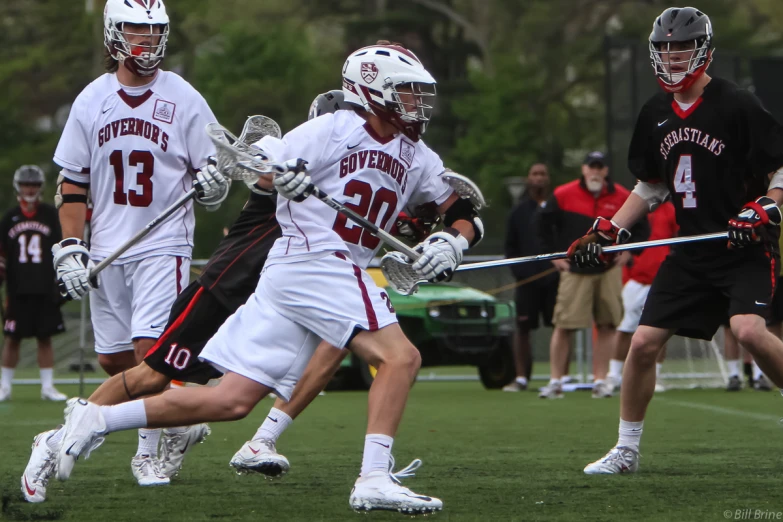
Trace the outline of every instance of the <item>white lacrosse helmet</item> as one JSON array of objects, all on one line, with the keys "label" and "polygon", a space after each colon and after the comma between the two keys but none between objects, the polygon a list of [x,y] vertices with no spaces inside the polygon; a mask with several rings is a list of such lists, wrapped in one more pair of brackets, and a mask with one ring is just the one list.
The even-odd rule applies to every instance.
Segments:
[{"label": "white lacrosse helmet", "polygon": [[[393,124],[412,140],[417,141],[424,133],[431,116],[434,102],[436,81],[412,52],[399,45],[386,45],[380,44],[362,48],[352,53],[345,62],[343,69],[343,90],[345,102],[356,105]],[[413,97],[406,96],[409,91]]]},{"label": "white lacrosse helmet", "polygon": [[[104,11],[104,44],[112,57],[122,64],[137,76],[150,76],[154,74],[163,60],[169,33],[169,18],[162,0],[107,0]],[[132,45],[126,39],[126,35],[134,34],[122,30],[125,23],[129,24],[148,25],[152,32],[152,26],[160,26],[159,40],[156,44],[144,45]]]}]

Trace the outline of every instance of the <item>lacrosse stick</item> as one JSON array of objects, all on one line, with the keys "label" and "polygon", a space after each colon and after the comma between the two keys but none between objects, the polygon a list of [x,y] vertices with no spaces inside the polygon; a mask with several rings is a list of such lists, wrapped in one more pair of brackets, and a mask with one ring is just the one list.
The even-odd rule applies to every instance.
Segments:
[{"label": "lacrosse stick", "polygon": [[[411,267],[411,262],[400,255],[394,255],[399,253],[392,252],[385,255],[381,261],[381,267],[390,285],[397,292],[405,295],[409,295],[415,292],[418,284],[427,282],[420,277]],[[720,232],[707,234],[655,240],[605,247],[601,250],[606,253],[611,253],[637,250],[646,248],[721,239],[728,239],[728,232]],[[548,261],[567,258],[567,252],[554,253],[491,261],[467,264],[458,266],[455,271],[463,271],[490,268],[539,261]]]},{"label": "lacrosse stick", "polygon": [[270,135],[278,138],[282,135],[279,125],[273,120],[265,116],[251,116],[246,122],[240,137],[236,138],[232,133],[217,123],[211,123],[206,126],[206,132],[216,148],[216,154],[217,170],[227,177],[233,180],[240,180],[249,184],[255,183],[259,176],[276,172],[268,154],[254,144],[264,137]]}]

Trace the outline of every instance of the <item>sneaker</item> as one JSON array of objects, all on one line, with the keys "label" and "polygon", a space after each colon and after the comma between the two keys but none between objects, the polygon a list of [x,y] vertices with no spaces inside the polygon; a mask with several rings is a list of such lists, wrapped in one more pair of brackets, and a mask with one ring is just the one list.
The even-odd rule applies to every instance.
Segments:
[{"label": "sneaker", "polygon": [[162,434],[160,468],[163,475],[170,478],[176,475],[182,467],[183,461],[186,454],[195,444],[202,443],[211,432],[207,424],[200,424],[187,427],[187,431],[181,432],[173,432],[169,429],[164,429]]},{"label": "sneaker", "polygon": [[605,398],[611,398],[613,395],[613,385],[606,381],[598,381],[594,383],[592,391],[592,398],[596,399]]},{"label": "sneaker", "polygon": [[503,387],[501,391],[508,392],[514,392],[525,391],[527,388],[527,384],[522,384],[515,380],[509,384]]},{"label": "sneaker", "polygon": [[620,387],[622,379],[622,377],[609,374],[606,379],[605,382],[609,384],[612,388],[612,392],[617,391]]},{"label": "sneaker", "polygon": [[656,381],[655,387],[654,390],[655,393],[661,393],[665,392],[667,388],[666,387],[661,381]]},{"label": "sneaker", "polygon": [[46,497],[46,490],[50,477],[54,472],[57,452],[49,447],[47,443],[48,439],[61,428],[59,428],[38,434],[34,439],[31,456],[21,478],[21,489],[26,501],[33,503],[39,503],[44,501]]},{"label": "sneaker", "polygon": [[442,510],[443,504],[440,499],[418,494],[401,485],[400,478],[412,476],[421,465],[421,461],[417,459],[408,466],[396,474],[392,472],[394,461],[391,457],[389,472],[377,471],[371,472],[365,477],[359,477],[356,482],[349,498],[349,504],[356,512],[378,510],[396,511],[412,515],[433,513]]},{"label": "sneaker", "polygon": [[11,399],[11,388],[0,388],[0,402],[2,402],[7,401]]},{"label": "sneaker", "polygon": [[131,463],[132,474],[140,486],[155,486],[168,485],[170,481],[169,477],[163,474],[160,463],[158,459],[146,454],[133,456]]},{"label": "sneaker", "polygon": [[754,389],[758,391],[772,391],[772,386],[768,379],[767,379],[765,375],[761,375],[758,379],[755,379],[754,385]]},{"label": "sneaker", "polygon": [[742,389],[742,382],[739,376],[733,374],[729,379],[728,383],[726,387],[726,391],[730,392],[739,391]]},{"label": "sneaker", "polygon": [[584,469],[584,474],[608,474],[633,473],[638,470],[638,463],[640,455],[637,451],[629,447],[620,446],[614,448],[601,459],[592,463],[587,465]]},{"label": "sneaker", "polygon": [[275,442],[265,439],[247,441],[233,457],[230,462],[230,466],[234,467],[238,474],[243,474],[251,472],[256,472],[261,474],[270,479],[279,478],[286,474],[290,468],[290,464],[286,457],[276,452]]},{"label": "sneaker", "polygon": [[92,451],[101,445],[105,439],[106,425],[101,412],[99,406],[80,398],[68,399],[65,411],[65,432],[61,446],[59,450],[56,462],[56,474],[59,481],[68,480],[78,457],[84,455],[85,459],[89,457]]},{"label": "sneaker", "polygon": [[41,388],[41,399],[47,401],[53,401],[58,402],[67,401],[68,397],[53,387],[49,388]]},{"label": "sneaker", "polygon": [[561,399],[564,397],[562,389],[562,385],[558,382],[556,382],[540,388],[540,392],[538,397],[544,399]]}]

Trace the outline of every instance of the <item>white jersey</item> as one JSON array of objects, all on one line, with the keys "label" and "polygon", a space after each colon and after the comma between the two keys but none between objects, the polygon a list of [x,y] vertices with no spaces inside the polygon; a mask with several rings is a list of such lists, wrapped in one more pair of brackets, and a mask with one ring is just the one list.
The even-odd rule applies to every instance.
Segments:
[{"label": "white jersey", "polygon": [[[90,252],[94,259],[104,259],[192,188],[193,171],[206,167],[208,157],[214,154],[214,148],[205,131],[205,125],[217,120],[203,98],[189,83],[174,73],[160,70],[152,83],[140,88],[123,87],[114,74],[104,74],[89,85],[76,98],[53,159],[72,181],[89,184],[94,207],[91,222]],[[190,257],[193,243],[194,218],[193,203],[189,202],[118,259],[117,264],[145,257],[152,253]]]},{"label": "white jersey", "polygon": [[[306,122],[279,139],[268,136],[257,142],[259,146],[280,162],[296,158],[305,159],[313,182],[320,189],[388,232],[403,208],[429,203],[443,204],[452,193],[452,188],[439,176],[445,171],[441,159],[421,141],[415,142],[401,134],[381,139],[364,120],[352,110],[340,110],[333,114],[327,114]],[[366,268],[380,246],[380,240],[316,198],[311,196],[299,204],[278,196],[277,217],[284,236],[277,240],[268,257],[267,265],[299,259],[316,258],[335,251],[347,253],[358,266]]]}]

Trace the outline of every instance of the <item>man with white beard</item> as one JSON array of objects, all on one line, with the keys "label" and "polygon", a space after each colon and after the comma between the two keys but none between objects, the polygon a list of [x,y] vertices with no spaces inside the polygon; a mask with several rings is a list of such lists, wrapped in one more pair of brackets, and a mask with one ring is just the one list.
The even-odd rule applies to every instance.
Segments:
[{"label": "man with white beard", "polygon": [[[571,341],[575,330],[597,327],[597,341],[593,347],[594,398],[611,397],[613,388],[605,381],[616,327],[623,318],[621,268],[631,260],[630,252],[622,252],[608,267],[580,268],[563,259],[552,261],[561,273],[553,320],[554,328],[550,345],[550,383],[541,389],[540,398],[562,398],[562,379],[567,373]],[[611,180],[605,154],[595,150],[587,155],[582,165],[580,178],[556,188],[552,196],[542,207],[538,231],[544,252],[566,251],[572,242],[589,229],[596,218],[610,215],[623,204],[629,195],[629,191]],[[645,219],[631,232],[635,241],[643,240],[649,233],[649,225]]]}]

